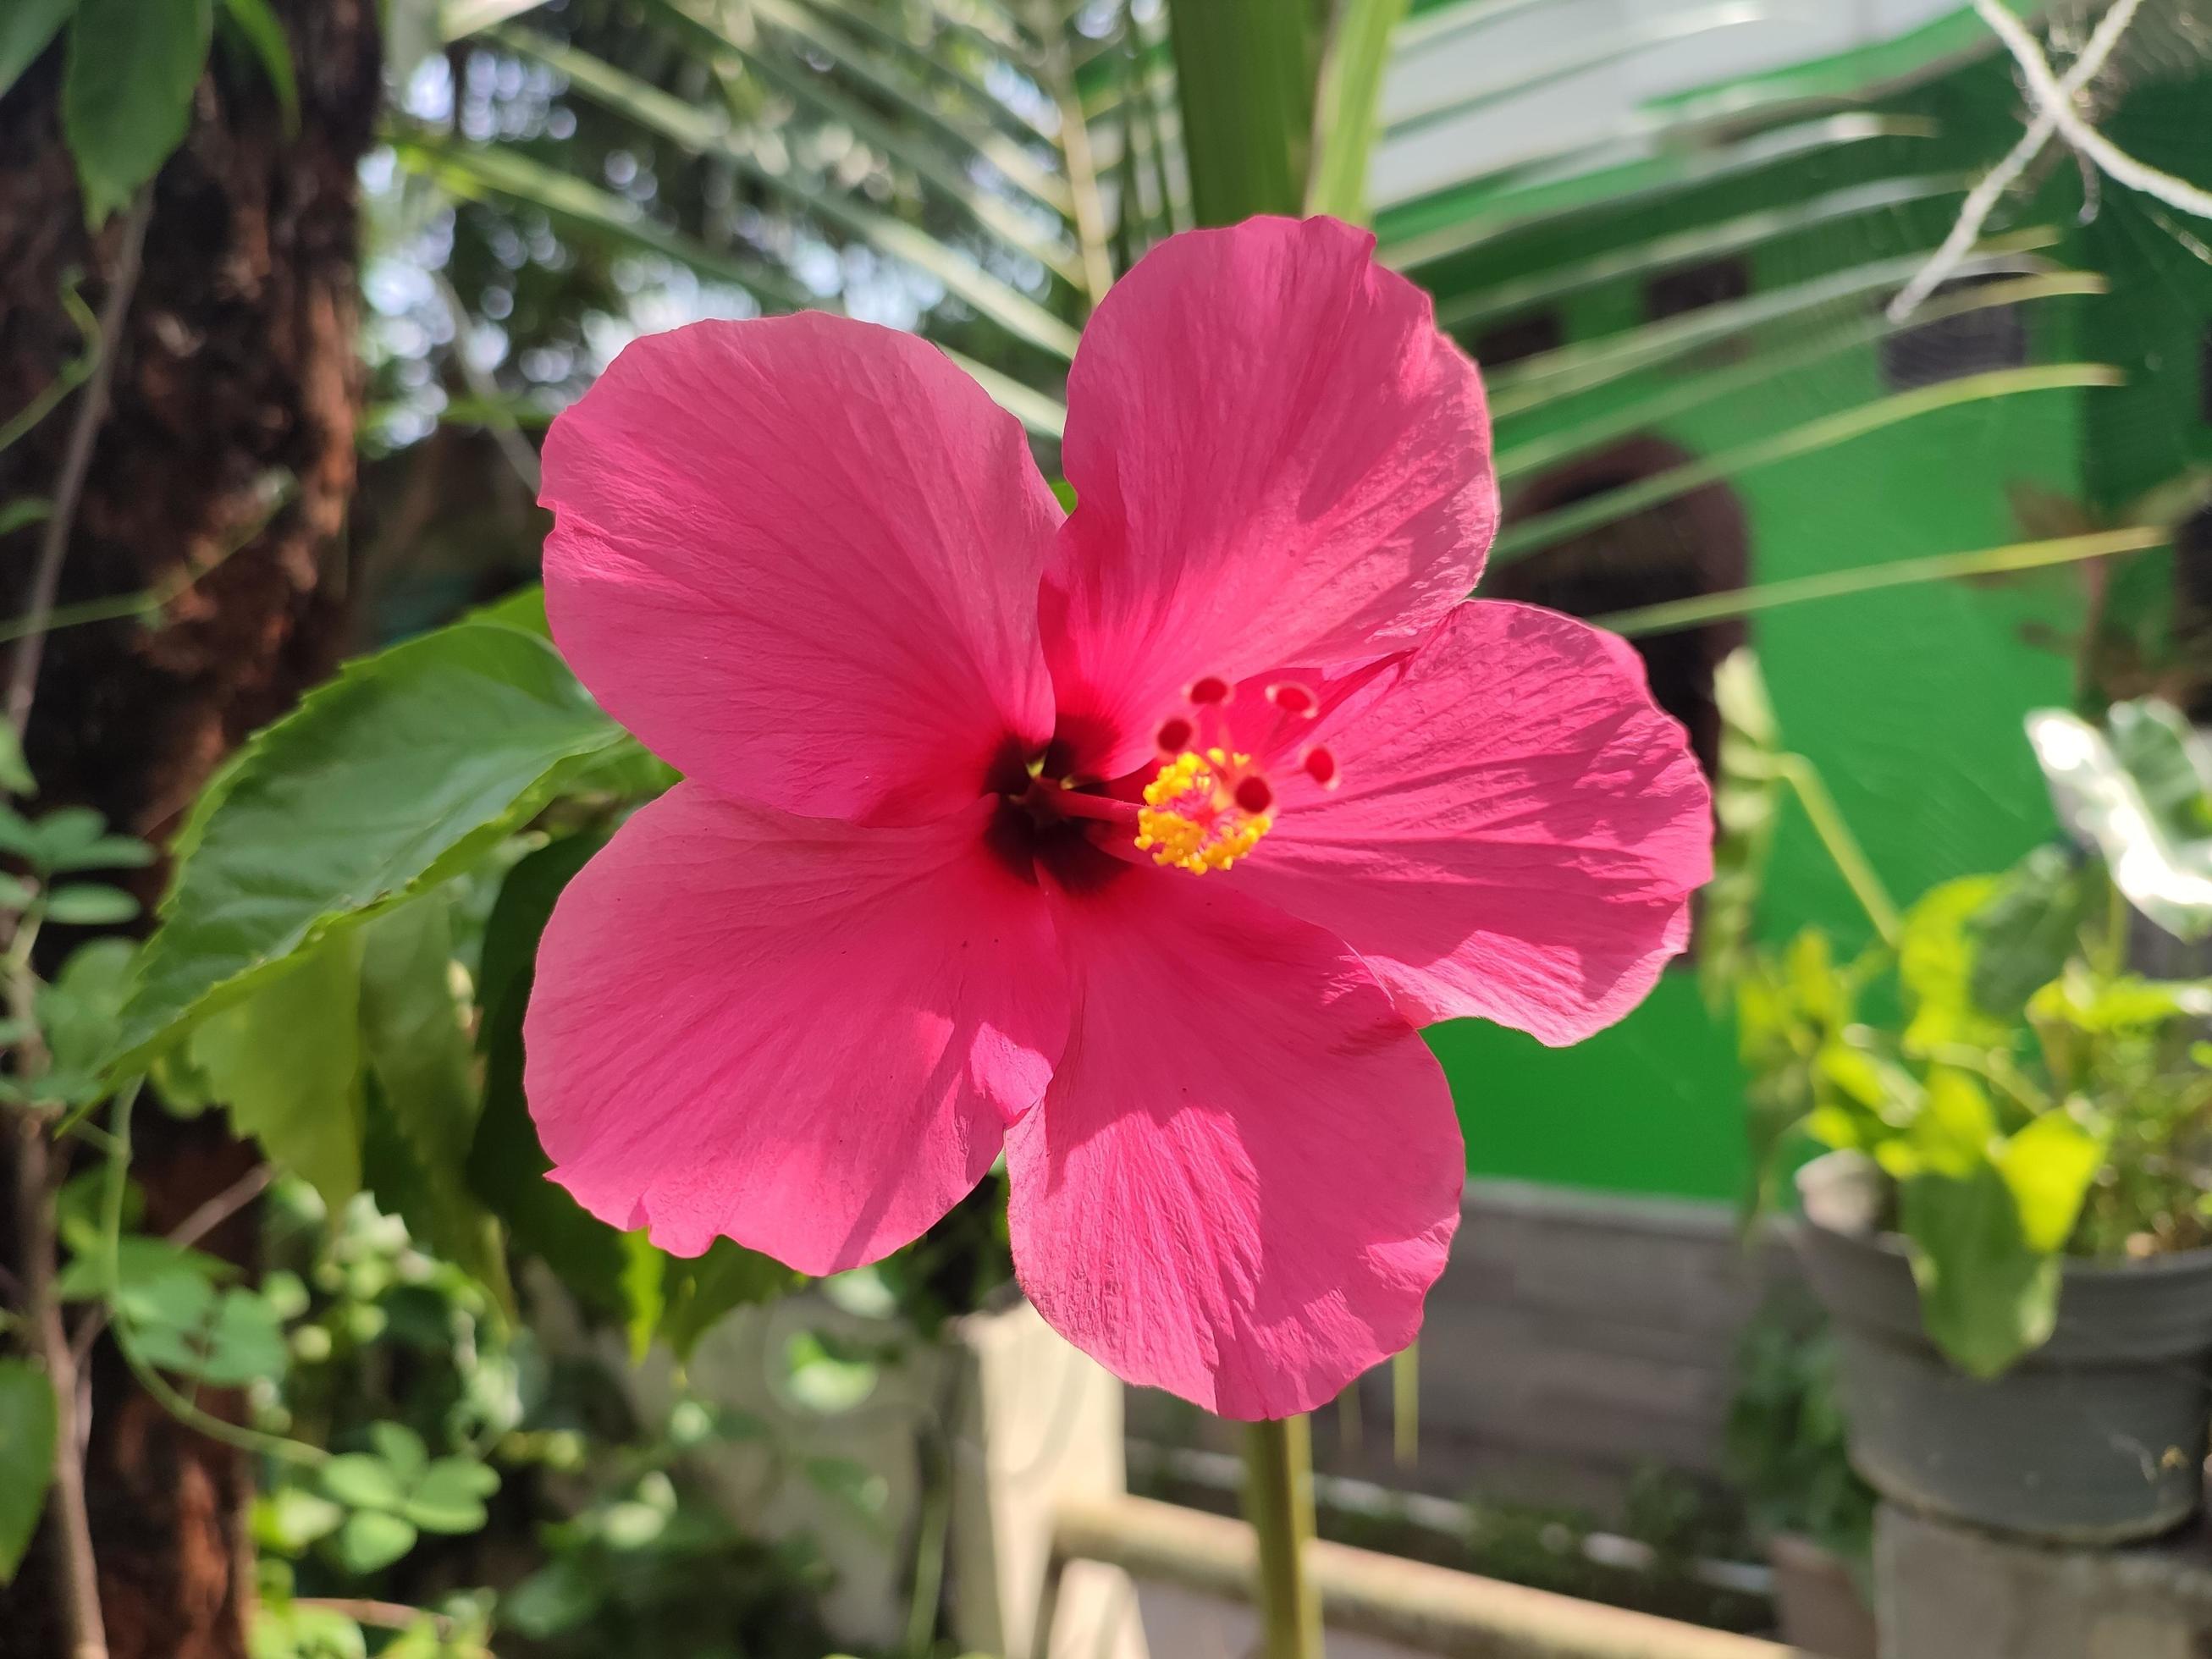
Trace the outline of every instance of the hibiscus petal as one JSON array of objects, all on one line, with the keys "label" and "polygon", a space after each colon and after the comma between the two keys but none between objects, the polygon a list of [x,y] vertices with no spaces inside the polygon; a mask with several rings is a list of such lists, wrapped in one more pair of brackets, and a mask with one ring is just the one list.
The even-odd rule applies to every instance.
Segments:
[{"label": "hibiscus petal", "polygon": [[1623,641],[1559,614],[1520,605],[1479,601],[1462,605],[1406,664],[1396,684],[1316,732],[1340,766],[1339,787],[1327,792],[1295,771],[1280,781],[1273,828],[1229,878],[1253,896],[1335,933],[1361,955],[1415,1024],[1473,1014],[1528,1031],[1550,1045],[1573,1043],[1621,1018],[1640,1000],[1687,939],[1689,894],[1711,876],[1710,793],[1680,726],[1653,703],[1638,658]]},{"label": "hibiscus petal", "polygon": [[1143,758],[1159,719],[1186,684],[1206,674],[1231,680],[1281,664],[1328,666],[1407,647],[1474,587],[1498,517],[1485,399],[1475,368],[1436,328],[1428,295],[1372,261],[1373,236],[1331,220],[1255,219],[1236,228],[1178,234],[1152,252],[1108,293],[1085,331],[1070,379],[1064,464],[1079,500],[1055,550],[1046,602],[1047,640],[1065,732],[1084,739],[1079,761],[1097,775],[1112,776]]},{"label": "hibiscus petal", "polygon": [[753,321],[701,323],[634,342],[548,434],[542,500],[556,519],[544,553],[548,612],[559,646],[601,703],[672,764],[721,791],[794,811],[874,823],[915,823],[957,811],[975,798],[1009,734],[1039,747],[1052,732],[1050,689],[1036,632],[1036,592],[1060,511],[1032,463],[1019,425],[933,346],[898,331],[817,313]]},{"label": "hibiscus petal", "polygon": [[1166,1389],[1219,1414],[1251,1419],[1311,1410],[1417,1334],[1424,1294],[1442,1270],[1458,1216],[1465,1156],[1449,1091],[1437,1062],[1354,957],[1322,932],[1182,873],[1135,869],[1079,896],[1047,889],[1078,985],[1077,1020],[1046,1101],[1009,1131],[1010,1230],[1022,1285],[1050,1323],[1128,1382]]},{"label": "hibiscus petal", "polygon": [[1043,902],[983,848],[984,805],[927,827],[868,830],[728,802],[688,781],[636,814],[566,890],[546,930],[525,1027],[526,1093],[556,1179],[597,1217],[688,1256],[723,1234],[811,1273],[832,1273],[878,1258],[917,1236],[982,1178],[1002,1146],[1004,1126],[1042,1096],[1066,1028],[1066,983]]}]

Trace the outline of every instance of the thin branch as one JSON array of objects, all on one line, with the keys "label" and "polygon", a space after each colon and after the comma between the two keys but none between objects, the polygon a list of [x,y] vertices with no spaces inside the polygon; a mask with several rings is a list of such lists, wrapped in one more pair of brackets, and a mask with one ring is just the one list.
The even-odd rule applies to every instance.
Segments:
[{"label": "thin branch", "polygon": [[364,1598],[328,1597],[294,1597],[291,1606],[332,1613],[373,1628],[406,1631],[422,1620],[428,1619],[441,1643],[452,1640],[459,1628],[457,1621],[447,1615],[403,1604]]},{"label": "thin branch", "polygon": [[1975,10],[2000,38],[2016,60],[2031,95],[2069,143],[2114,179],[2183,212],[2212,219],[2212,194],[2173,175],[2148,166],[2122,151],[2083,119],[2053,75],[2039,47],[2018,18],[1995,0],[1973,0]]},{"label": "thin branch", "polygon": [[[52,1487],[57,1542],[55,1564],[70,1659],[106,1659],[107,1648],[85,1494],[78,1409],[81,1395],[76,1365],[66,1335],[55,1283],[58,1194],[66,1169],[65,1159],[47,1139],[46,1115],[26,1109],[16,1114],[15,1193],[26,1343],[43,1368],[55,1401],[56,1431]],[[24,1032],[15,1050],[18,1075],[33,1079],[46,1071],[50,1056],[35,1020],[31,956],[40,929],[41,914],[36,903],[15,921],[4,962],[7,1011]]]},{"label": "thin branch", "polygon": [[[1948,235],[1927,264],[1887,308],[1892,322],[1903,322],[1951,275],[1971,252],[1989,217],[2003,194],[2039,156],[2059,125],[2049,107],[2042,107],[2011,150],[1971,191]],[[2118,0],[2106,14],[2081,53],[2056,88],[2067,108],[2101,70],[2139,9],[2141,0]]]},{"label": "thin branch", "polygon": [[[53,607],[61,571],[97,434],[106,411],[120,333],[138,279],[144,240],[154,204],[151,185],[142,189],[126,219],[116,269],[100,311],[96,347],[98,357],[71,425],[32,580],[27,615],[40,626]],[[32,631],[14,654],[5,694],[5,714],[19,740],[26,730],[45,646],[43,631]]]}]

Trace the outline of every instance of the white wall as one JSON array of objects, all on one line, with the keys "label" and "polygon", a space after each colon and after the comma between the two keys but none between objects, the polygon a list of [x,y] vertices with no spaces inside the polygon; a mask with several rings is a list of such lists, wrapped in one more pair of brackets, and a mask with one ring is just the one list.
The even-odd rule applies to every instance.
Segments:
[{"label": "white wall", "polygon": [[[1385,83],[1383,106],[1386,132],[1373,161],[1370,191],[1378,206],[1415,197],[1481,171],[1607,138],[1634,124],[1638,109],[1656,99],[1878,43],[1960,9],[1960,0],[1535,0],[1483,25],[1423,38],[1430,14],[1416,20]],[[1387,129],[1418,112],[1496,86],[1511,85],[1547,69],[1573,67],[1571,73],[1549,83],[1395,137]]]}]

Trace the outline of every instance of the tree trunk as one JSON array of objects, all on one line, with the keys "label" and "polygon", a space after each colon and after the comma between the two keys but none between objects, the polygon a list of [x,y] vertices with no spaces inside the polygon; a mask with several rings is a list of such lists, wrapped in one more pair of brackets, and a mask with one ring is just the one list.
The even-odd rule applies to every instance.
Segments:
[{"label": "tree trunk", "polygon": [[[46,809],[76,801],[96,806],[119,828],[160,842],[228,750],[327,671],[337,637],[338,555],[356,471],[358,161],[369,143],[380,89],[376,0],[274,0],[298,68],[300,127],[288,138],[278,105],[258,64],[219,43],[185,144],[157,179],[140,275],[115,345],[111,406],[98,429],[59,583],[62,605],[153,591],[170,597],[152,625],[135,620],[66,628],[48,638],[25,744]],[[88,1501],[109,1642],[116,1659],[242,1659],[253,1584],[243,1523],[252,1472],[241,1456],[184,1429],[130,1386],[117,1358],[94,1355],[87,1471]],[[0,419],[27,405],[82,348],[62,295],[73,271],[96,311],[117,269],[123,221],[89,235],[59,129],[60,52],[50,51],[0,102]],[[168,1229],[250,1166],[253,1154],[222,1134],[219,1114],[187,1124],[149,1109],[138,1113],[149,1230]],[[50,1525],[0,1606],[0,1654],[40,1659],[61,1651]],[[82,390],[0,457],[0,501],[52,495]],[[0,538],[0,584],[9,617],[25,611],[39,528]],[[241,1218],[202,1246],[248,1255],[253,1228]],[[162,879],[156,870],[138,884],[148,898]]]}]

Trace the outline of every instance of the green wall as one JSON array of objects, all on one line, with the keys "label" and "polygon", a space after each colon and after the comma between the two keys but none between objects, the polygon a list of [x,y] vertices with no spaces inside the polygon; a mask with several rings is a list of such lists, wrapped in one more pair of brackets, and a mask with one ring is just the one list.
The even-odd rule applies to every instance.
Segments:
[{"label": "green wall", "polygon": [[[1808,605],[1756,617],[1751,629],[1788,743],[1816,763],[1884,880],[1901,901],[1950,876],[2005,865],[2051,832],[2049,806],[2020,726],[2027,708],[2072,699],[2074,673],[2067,631],[2080,612],[2081,574],[2060,570],[1996,586],[1925,586]],[[2041,392],[1949,409],[1817,453],[1747,472],[1732,482],[1749,520],[1753,580],[1765,582],[2027,538],[2008,492],[2018,484],[2067,495],[2170,465],[2136,445],[2101,459],[2084,434],[2172,424],[2171,376],[2153,392]],[[1746,1178],[1740,1078],[1729,1022],[1707,1016],[1686,969],[1674,969],[1637,1014],[1574,1051],[1548,1051],[1521,1035],[1468,1021],[1431,1031],[1462,1109],[1471,1172],[1605,1189],[1731,1199]],[[1419,275],[1447,308],[1455,295],[1695,225],[1794,204],[1867,179],[1973,170],[2017,136],[2016,97],[2002,65],[1986,62],[1951,74],[1892,106],[1936,122],[1941,136],[1849,144],[1642,209],[1506,240]],[[1885,394],[1875,351],[1865,346],[1650,428],[1706,457]],[[1956,212],[1955,191],[1766,241],[1752,258],[1754,293],[1933,245]],[[1791,810],[1777,843],[1759,925],[1772,938],[1817,922],[1850,942],[1866,937],[1867,924],[1802,818]],[[2064,362],[2114,349],[2116,301],[2040,301],[2028,309],[2032,362]],[[1699,369],[1694,363],[1499,424],[1503,446],[1597,416]],[[1640,280],[1575,291],[1558,301],[1571,342],[1640,321]],[[2177,349],[2183,325],[2133,315],[2136,356]],[[2069,167],[2041,211],[2013,222],[2069,223]],[[2081,261],[2115,256],[2094,228],[2057,253]]]}]

